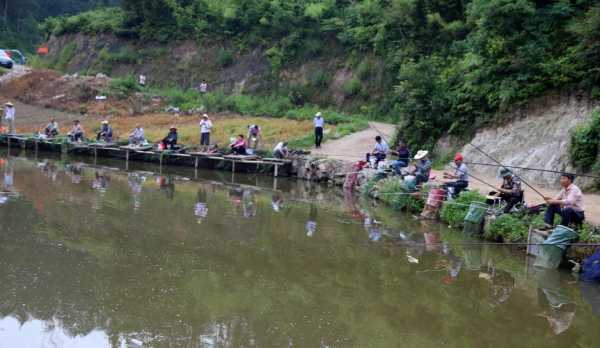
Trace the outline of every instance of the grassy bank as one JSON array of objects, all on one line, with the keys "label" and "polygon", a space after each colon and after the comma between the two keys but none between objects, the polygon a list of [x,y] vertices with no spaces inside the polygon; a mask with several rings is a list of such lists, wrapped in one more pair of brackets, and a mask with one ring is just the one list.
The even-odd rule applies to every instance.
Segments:
[{"label": "grassy bank", "polygon": [[[394,209],[414,214],[420,214],[423,209],[428,189],[426,185],[422,191],[410,194],[403,183],[395,177],[379,180],[371,179],[363,189],[363,194],[373,197],[389,205]],[[537,229],[543,226],[543,212],[535,215],[525,214],[503,214],[492,219],[485,227],[481,239],[497,242],[526,242],[530,226]],[[464,192],[456,199],[450,202],[445,201],[440,212],[440,221],[454,229],[462,229],[464,225],[464,220],[469,210],[470,204],[474,202],[485,202],[486,198],[477,191]],[[578,231],[580,237],[579,242],[584,243],[600,243],[600,236],[594,226],[585,222]]]}]

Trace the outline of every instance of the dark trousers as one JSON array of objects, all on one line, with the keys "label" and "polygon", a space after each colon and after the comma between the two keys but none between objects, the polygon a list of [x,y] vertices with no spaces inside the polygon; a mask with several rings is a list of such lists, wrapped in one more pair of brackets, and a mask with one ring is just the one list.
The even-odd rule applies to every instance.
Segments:
[{"label": "dark trousers", "polygon": [[561,225],[565,226],[569,226],[573,224],[577,225],[582,223],[585,219],[585,215],[584,212],[576,211],[572,208],[561,208],[560,205],[550,205],[547,209],[545,215],[545,222],[550,225],[553,225],[554,217],[557,214],[561,216]]},{"label": "dark trousers", "polygon": [[506,202],[507,205],[504,209],[504,213],[509,213],[515,205],[516,205],[522,202],[523,200],[521,195],[501,194],[500,196],[502,200],[502,201]]},{"label": "dark trousers", "polygon": [[321,145],[323,138],[323,128],[321,127],[315,127],[315,145],[317,148],[321,147]]},{"label": "dark trousers", "polygon": [[200,141],[202,146],[206,146],[210,145],[210,133],[206,132],[207,133],[201,133],[201,137]]},{"label": "dark trousers", "polygon": [[232,148],[232,152],[237,155],[246,155],[246,148],[242,146],[240,147],[234,147]]},{"label": "dark trousers", "polygon": [[371,156],[374,156],[376,159],[376,164],[377,164],[381,161],[385,160],[387,156],[385,155],[387,154],[379,153],[374,154],[368,153],[366,155],[366,159],[367,163],[370,163]]},{"label": "dark trousers", "polygon": [[458,197],[461,192],[466,188],[468,187],[468,181],[459,180],[459,181],[454,182],[450,182],[445,185],[449,188],[453,188],[454,190],[454,196],[457,197]]}]

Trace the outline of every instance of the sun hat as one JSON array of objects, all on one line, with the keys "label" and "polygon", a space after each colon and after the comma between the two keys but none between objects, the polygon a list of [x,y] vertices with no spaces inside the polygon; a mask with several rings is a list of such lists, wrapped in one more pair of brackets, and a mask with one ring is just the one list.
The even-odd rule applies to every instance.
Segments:
[{"label": "sun hat", "polygon": [[414,158],[415,160],[419,160],[427,156],[429,152],[426,150],[419,150],[415,156]]},{"label": "sun hat", "polygon": [[208,114],[203,114],[204,115],[201,117],[206,118],[208,119],[209,118]]},{"label": "sun hat", "polygon": [[5,105],[8,106],[12,106],[10,107],[14,106],[12,102],[6,102]]},{"label": "sun hat", "polygon": [[322,113],[321,112],[317,112],[315,116],[317,117],[321,117],[322,115]]},{"label": "sun hat", "polygon": [[109,121],[108,120],[104,120],[103,119],[102,124],[109,124]]}]

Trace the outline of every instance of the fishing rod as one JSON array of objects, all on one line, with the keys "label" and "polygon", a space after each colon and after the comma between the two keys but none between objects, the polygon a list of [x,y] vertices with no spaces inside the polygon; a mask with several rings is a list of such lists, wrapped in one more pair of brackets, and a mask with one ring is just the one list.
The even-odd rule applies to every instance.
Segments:
[{"label": "fishing rod", "polygon": [[462,173],[467,175],[467,176],[471,177],[476,180],[490,187],[495,190],[497,190],[497,187],[492,185],[481,179],[473,175],[472,174],[462,170],[457,167],[455,167],[456,170]]},{"label": "fishing rod", "polygon": [[[503,164],[477,146],[469,142],[468,144],[473,147],[478,151],[482,153],[482,154],[498,164],[499,165],[503,167],[505,167]],[[519,175],[515,174],[515,175],[519,180],[530,188],[536,193],[541,196],[545,201],[546,197],[546,196],[538,191],[538,190],[531,185],[519,176]]]},{"label": "fishing rod", "polygon": [[585,174],[580,174],[563,171],[559,171],[536,168],[525,167],[501,165],[490,163],[468,162],[464,162],[465,164],[474,165],[486,166],[497,167],[501,167],[515,169],[544,172],[558,174],[570,174],[579,177],[585,177],[597,179],[600,179],[600,176],[597,176]]}]

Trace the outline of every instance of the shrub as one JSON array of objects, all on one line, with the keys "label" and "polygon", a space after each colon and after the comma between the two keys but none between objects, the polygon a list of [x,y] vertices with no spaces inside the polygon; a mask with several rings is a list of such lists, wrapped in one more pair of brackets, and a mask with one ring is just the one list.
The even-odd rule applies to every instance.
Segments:
[{"label": "shrub", "polygon": [[226,68],[232,65],[234,61],[234,55],[232,51],[224,48],[220,48],[217,54],[216,61],[217,65],[221,68]]},{"label": "shrub", "polygon": [[361,91],[362,87],[362,84],[360,80],[354,78],[345,82],[343,86],[343,90],[344,94],[348,97],[357,95]]},{"label": "shrub", "polygon": [[132,94],[141,90],[141,89],[136,79],[133,75],[129,75],[119,78],[113,78],[109,83],[108,89],[106,94],[118,97],[118,98],[122,99],[126,98]]},{"label": "shrub", "polygon": [[507,242],[515,242],[527,239],[529,228],[530,220],[520,215],[504,214],[495,219],[483,234],[486,239],[495,240],[501,239]]},{"label": "shrub", "polygon": [[452,201],[444,202],[440,215],[442,221],[453,227],[460,227],[463,225],[464,219],[469,209],[469,205],[473,202],[485,202],[486,198],[477,191],[462,191],[459,197]]},{"label": "shrub", "polygon": [[369,62],[365,60],[364,60],[357,66],[356,70],[356,74],[360,80],[364,81],[369,78],[371,72],[371,68]]},{"label": "shrub", "polygon": [[57,59],[55,64],[54,64],[56,69],[62,71],[66,71],[69,63],[76,53],[77,45],[75,42],[72,42],[64,46]]}]

